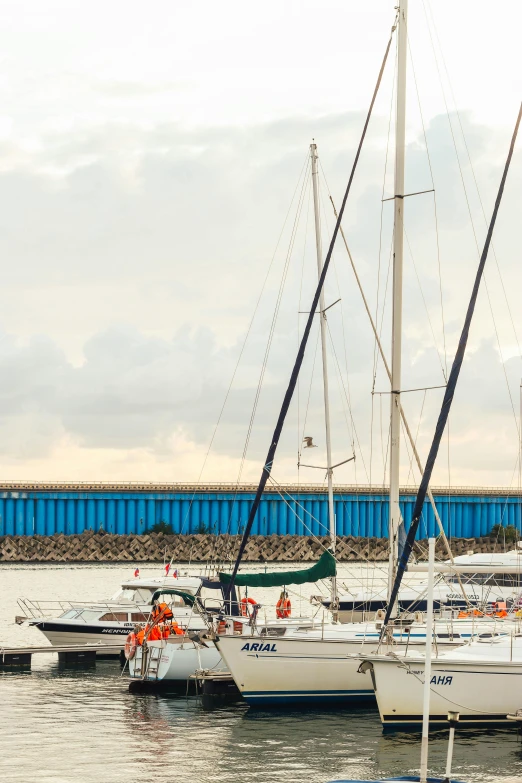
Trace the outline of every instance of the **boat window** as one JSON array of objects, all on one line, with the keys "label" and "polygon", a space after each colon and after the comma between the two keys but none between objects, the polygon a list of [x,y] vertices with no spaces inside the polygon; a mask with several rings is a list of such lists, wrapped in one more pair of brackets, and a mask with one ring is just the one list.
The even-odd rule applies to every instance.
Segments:
[{"label": "boat window", "polygon": [[85,609],[78,612],[77,619],[82,622],[89,622],[98,621],[100,617],[100,610],[91,610]]},{"label": "boat window", "polygon": [[125,612],[107,612],[99,618],[99,621],[122,622],[128,622],[128,614]]},{"label": "boat window", "polygon": [[[483,573],[479,574],[471,575],[464,580],[464,584],[471,586],[475,584],[488,584],[501,586],[516,587],[520,586],[521,582],[521,573],[515,573],[500,574],[492,573]],[[448,581],[452,583],[458,583],[458,577],[455,575],[450,577]]]},{"label": "boat window", "polygon": [[78,616],[79,612],[77,611],[79,610],[71,609],[66,612],[60,616],[60,619],[72,619]]},{"label": "boat window", "polygon": [[513,573],[511,574],[495,574],[493,577],[493,582],[499,586],[518,587],[521,581],[521,577],[519,573]]},{"label": "boat window", "polygon": [[128,601],[134,603],[148,603],[154,590],[152,589],[142,586],[139,588],[125,588],[120,590],[113,596],[111,600],[117,602],[124,602]]},{"label": "boat window", "polygon": [[131,614],[131,621],[134,622],[146,622],[148,618],[148,615],[139,612],[135,612]]},{"label": "boat window", "polygon": [[286,633],[286,628],[282,627],[263,627],[260,632],[260,636],[282,636]]},{"label": "boat window", "polygon": [[437,632],[437,638],[442,639],[458,639],[460,638],[460,634],[456,633],[451,633],[453,634],[447,633],[441,633]]}]

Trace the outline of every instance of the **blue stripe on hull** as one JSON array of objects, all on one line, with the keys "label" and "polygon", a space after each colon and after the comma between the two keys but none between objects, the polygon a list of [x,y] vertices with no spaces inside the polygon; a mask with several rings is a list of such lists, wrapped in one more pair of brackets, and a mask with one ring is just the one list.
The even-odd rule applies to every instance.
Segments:
[{"label": "blue stripe on hull", "polygon": [[287,692],[282,691],[272,692],[247,692],[243,691],[242,695],[249,705],[278,705],[302,703],[336,703],[340,704],[368,702],[375,703],[375,694],[373,690],[362,690],[360,691],[305,691],[295,692],[291,691]]},{"label": "blue stripe on hull", "polygon": [[[504,727],[508,726],[514,728],[518,726],[518,723],[501,716],[487,716],[478,720],[470,716],[459,719],[459,728],[483,728]],[[422,718],[414,721],[408,721],[386,722],[382,724],[383,733],[388,734],[399,732],[422,732]],[[434,730],[446,729],[448,725],[447,720],[436,720],[430,719],[430,728]]]}]

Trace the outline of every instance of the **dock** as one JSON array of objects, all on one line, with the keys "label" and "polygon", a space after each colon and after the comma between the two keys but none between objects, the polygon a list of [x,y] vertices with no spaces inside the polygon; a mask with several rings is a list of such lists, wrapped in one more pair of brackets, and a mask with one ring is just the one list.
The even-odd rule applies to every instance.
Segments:
[{"label": "dock", "polygon": [[53,645],[18,647],[0,647],[0,667],[31,666],[32,656],[36,654],[58,654],[58,660],[62,663],[88,663],[95,662],[97,657],[119,655],[122,648],[121,644],[106,645],[102,644],[91,644],[89,645],[74,645],[52,646]]},{"label": "dock", "polygon": [[200,694],[203,698],[218,699],[224,699],[232,701],[237,701],[242,700],[242,696],[230,672],[226,671],[198,670],[188,678],[196,682]]}]

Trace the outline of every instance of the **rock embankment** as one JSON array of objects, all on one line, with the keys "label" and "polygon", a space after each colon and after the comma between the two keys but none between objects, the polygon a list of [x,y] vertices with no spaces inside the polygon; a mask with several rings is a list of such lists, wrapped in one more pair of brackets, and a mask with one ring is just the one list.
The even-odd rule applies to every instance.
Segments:
[{"label": "rock embankment", "polygon": [[[0,536],[0,562],[60,563],[65,562],[158,562],[171,561],[175,563],[225,561],[234,557],[239,547],[240,536],[202,534],[186,535],[168,535],[161,533],[151,533],[144,535],[118,535],[100,532],[87,531],[77,535],[56,534],[52,536]],[[313,537],[282,535],[252,536],[247,543],[244,560],[251,562],[307,562],[317,560],[329,542],[328,537]],[[388,557],[388,539],[344,537],[338,539],[336,545],[336,556],[339,562],[354,561],[385,561]],[[496,538],[484,537],[475,539],[451,539],[451,545],[454,556],[469,553],[501,551],[505,548]],[[417,558],[426,559],[427,541],[420,541],[414,546]],[[437,544],[437,556],[441,559],[446,559],[443,543],[439,540]]]}]

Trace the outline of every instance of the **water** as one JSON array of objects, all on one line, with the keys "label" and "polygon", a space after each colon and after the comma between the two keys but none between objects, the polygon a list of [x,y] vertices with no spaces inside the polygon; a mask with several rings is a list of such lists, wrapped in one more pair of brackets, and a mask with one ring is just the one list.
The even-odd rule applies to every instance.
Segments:
[{"label": "water", "polygon": [[[264,712],[236,706],[206,712],[197,700],[128,692],[128,684],[117,662],[99,661],[93,669],[60,669],[54,656],[35,656],[31,671],[0,672],[0,779],[9,783],[36,780],[40,783],[129,783],[164,783],[179,779],[217,783],[320,783],[342,777],[370,778],[418,771],[419,735],[400,734],[383,736],[377,712],[367,709],[359,712],[311,710]],[[14,625],[18,597],[91,600],[114,594],[121,580],[133,576],[131,566],[5,566],[0,566],[1,601],[0,610],[0,643],[5,644],[42,644],[43,636],[36,630]],[[459,731],[454,754],[454,777],[475,783],[513,783],[522,781],[522,749],[515,731]],[[446,731],[432,734],[430,745],[430,768],[440,775],[444,770],[447,739]],[[314,586],[303,586],[303,602],[310,592],[317,592]],[[140,565],[142,576],[148,570]]]}]

